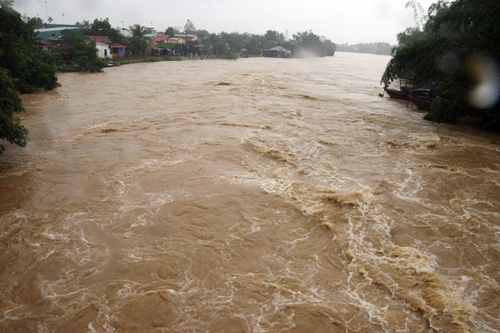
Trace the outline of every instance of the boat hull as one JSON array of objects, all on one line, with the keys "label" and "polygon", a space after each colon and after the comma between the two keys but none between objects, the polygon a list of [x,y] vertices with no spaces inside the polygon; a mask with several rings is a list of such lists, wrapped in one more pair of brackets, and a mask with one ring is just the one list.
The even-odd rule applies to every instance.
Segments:
[{"label": "boat hull", "polygon": [[409,97],[408,95],[409,101],[410,101],[414,104],[420,109],[428,111],[430,111],[431,105],[433,101],[432,99],[421,97],[418,98],[410,95]]},{"label": "boat hull", "polygon": [[404,93],[404,92],[392,89],[386,88],[384,88],[384,89],[389,96],[391,98],[404,100],[408,100],[408,94]]}]

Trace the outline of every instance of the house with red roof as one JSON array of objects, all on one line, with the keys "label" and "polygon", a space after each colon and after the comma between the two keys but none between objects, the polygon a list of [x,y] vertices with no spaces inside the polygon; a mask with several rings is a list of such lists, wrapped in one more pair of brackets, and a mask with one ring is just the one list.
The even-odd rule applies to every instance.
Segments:
[{"label": "house with red roof", "polygon": [[110,47],[112,43],[112,41],[106,36],[86,36],[86,38],[91,40],[95,42],[96,44],[96,48],[98,51],[98,56],[101,58],[107,59],[108,58],[112,58],[112,51]]},{"label": "house with red roof", "polygon": [[158,43],[166,43],[166,42],[169,38],[170,36],[169,35],[161,34],[157,34],[155,38],[154,39],[155,42]]},{"label": "house with red roof", "polygon": [[99,52],[99,57],[106,59],[107,58],[121,57],[126,55],[126,46],[117,43],[113,43],[107,36],[85,36],[89,39],[92,40],[96,43],[96,47]]}]

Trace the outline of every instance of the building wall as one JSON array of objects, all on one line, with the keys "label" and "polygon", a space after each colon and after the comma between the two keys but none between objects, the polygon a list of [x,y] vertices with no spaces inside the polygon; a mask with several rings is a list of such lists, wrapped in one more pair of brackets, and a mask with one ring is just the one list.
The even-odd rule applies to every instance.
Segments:
[{"label": "building wall", "polygon": [[112,54],[108,44],[100,43],[96,43],[96,47],[98,51],[98,56],[101,58],[107,59],[108,58],[112,58]]}]

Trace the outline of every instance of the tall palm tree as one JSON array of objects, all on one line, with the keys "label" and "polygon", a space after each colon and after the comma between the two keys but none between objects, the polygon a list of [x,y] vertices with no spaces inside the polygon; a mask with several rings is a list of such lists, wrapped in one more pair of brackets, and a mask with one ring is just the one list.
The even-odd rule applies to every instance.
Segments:
[{"label": "tall palm tree", "polygon": [[131,26],[129,26],[129,30],[131,31],[134,37],[141,37],[145,35],[146,33],[146,27],[142,26],[139,24],[135,24]]}]

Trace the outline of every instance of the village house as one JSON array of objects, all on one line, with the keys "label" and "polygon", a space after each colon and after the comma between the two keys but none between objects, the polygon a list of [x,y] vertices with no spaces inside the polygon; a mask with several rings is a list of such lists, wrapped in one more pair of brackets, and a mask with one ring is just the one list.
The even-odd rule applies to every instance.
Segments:
[{"label": "village house", "polygon": [[280,46],[277,46],[270,49],[267,49],[263,50],[263,56],[266,57],[271,57],[286,58],[291,57],[291,51],[288,50]]},{"label": "village house", "polygon": [[174,33],[173,38],[177,38],[182,39],[187,43],[198,43],[199,39],[200,38],[196,35],[192,34],[175,34]]},{"label": "village house", "polygon": [[184,44],[187,42],[184,39],[175,37],[169,37],[167,41],[167,43],[176,44]]},{"label": "village house", "polygon": [[166,43],[170,36],[169,35],[161,34],[157,34],[155,38],[154,39],[155,42],[158,43]]},{"label": "village house", "polygon": [[112,52],[110,46],[113,42],[106,36],[86,36],[91,40],[93,40],[96,44],[96,48],[98,51],[98,56],[101,58],[105,59],[112,58]]},{"label": "village house", "polygon": [[113,43],[108,47],[110,47],[112,56],[113,58],[120,57],[124,57],[126,54],[126,46],[117,43]]},{"label": "village house", "polygon": [[34,45],[39,51],[43,50],[48,51],[55,47],[62,47],[64,43],[61,39],[63,30],[80,30],[80,27],[74,26],[61,26],[61,27],[41,29],[35,29],[35,36],[32,40]]}]

